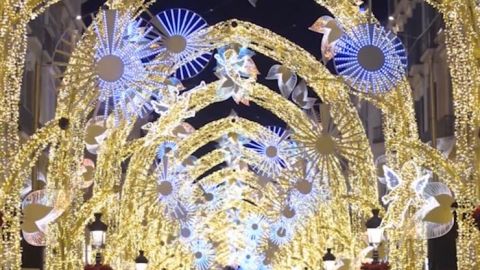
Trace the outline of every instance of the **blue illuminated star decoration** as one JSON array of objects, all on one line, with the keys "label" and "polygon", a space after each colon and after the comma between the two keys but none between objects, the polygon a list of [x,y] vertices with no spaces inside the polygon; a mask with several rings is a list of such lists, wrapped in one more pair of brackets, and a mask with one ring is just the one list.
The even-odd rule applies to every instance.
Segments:
[{"label": "blue illuminated star decoration", "polygon": [[214,262],[215,256],[215,252],[212,244],[202,239],[196,239],[192,241],[190,245],[190,249],[193,255],[194,259],[194,263],[197,270],[206,270],[211,269],[212,266]]},{"label": "blue illuminated star decoration", "polygon": [[384,93],[393,89],[398,85],[405,75],[407,66],[407,58],[405,49],[399,38],[395,34],[376,24],[362,24],[355,27],[348,32],[343,34],[335,45],[335,51],[334,64],[337,71],[351,87],[357,91],[369,94],[373,94]]},{"label": "blue illuminated star decoration", "polygon": [[209,50],[211,46],[201,30],[208,27],[207,22],[198,14],[189,10],[180,8],[176,8],[163,11],[160,13],[150,22],[156,29],[162,37],[159,44],[166,49],[161,55],[167,59],[172,59],[176,68],[174,76],[181,80],[185,80],[195,76],[201,72],[208,64],[212,56],[212,52],[204,52]]},{"label": "blue illuminated star decoration", "polygon": [[[161,95],[157,91],[164,88],[163,79],[167,75],[154,70],[155,67],[168,65],[168,61],[161,60],[154,57],[164,49],[155,47],[155,43],[159,41],[161,37],[152,37],[153,27],[143,27],[143,20],[133,20],[130,14],[114,10],[102,10],[99,16],[99,20],[93,20],[93,28],[97,39],[93,67],[93,73],[98,80],[99,96],[100,104],[103,104],[103,113],[106,117],[112,110],[117,122],[122,119],[127,120],[135,116],[141,117],[151,110],[150,99],[161,99]],[[85,66],[82,61],[76,65]],[[83,73],[88,76],[87,72]]]},{"label": "blue illuminated star decoration", "polygon": [[254,165],[254,169],[261,175],[264,175],[270,177],[274,177],[279,175],[280,171],[288,165],[286,160],[291,147],[289,147],[288,138],[290,133],[282,128],[273,126],[268,128],[272,133],[260,133],[257,141],[252,140],[244,146],[253,150],[259,154],[261,159],[259,164]]}]

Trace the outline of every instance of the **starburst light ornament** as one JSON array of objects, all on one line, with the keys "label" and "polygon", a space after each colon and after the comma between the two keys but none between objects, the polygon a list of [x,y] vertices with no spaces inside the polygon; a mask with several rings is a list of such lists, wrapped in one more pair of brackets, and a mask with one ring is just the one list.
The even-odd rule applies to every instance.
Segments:
[{"label": "starburst light ornament", "polygon": [[265,260],[265,256],[257,253],[255,249],[247,248],[246,248],[239,253],[239,258],[238,258],[240,269],[245,270],[259,270],[260,265],[262,265],[264,260]]},{"label": "starburst light ornament", "polygon": [[334,63],[337,71],[354,90],[369,94],[375,94],[384,93],[393,89],[399,84],[405,75],[407,66],[407,58],[404,46],[396,35],[379,25],[373,24],[362,24],[355,27],[348,32],[344,33],[340,39],[335,43],[335,52]]},{"label": "starburst light ornament", "polygon": [[293,225],[284,221],[280,219],[272,224],[271,223],[269,234],[269,238],[271,242],[277,246],[281,246],[286,244],[292,240],[293,238],[294,231],[293,229]]},{"label": "starburst light ornament", "polygon": [[222,185],[218,185],[209,183],[207,184],[202,184],[201,187],[202,193],[205,203],[205,209],[208,211],[218,211],[224,205],[225,199],[225,187]]},{"label": "starburst light ornament", "polygon": [[267,225],[267,221],[263,215],[251,214],[253,215],[248,216],[244,223],[244,233],[246,240],[246,242],[252,243],[256,245],[262,240],[265,234],[265,226]]},{"label": "starburst light ornament", "polygon": [[319,202],[325,199],[321,176],[318,172],[317,166],[307,160],[301,160],[292,165],[294,167],[286,173],[290,183],[289,198],[290,203],[307,212],[314,212]]},{"label": "starburst light ornament", "polygon": [[[143,28],[141,20],[135,21],[130,14],[114,10],[102,10],[99,15],[100,19],[93,21],[93,28],[97,38],[93,74],[98,78],[99,98],[104,107],[104,116],[108,115],[111,108],[117,121],[121,119],[128,120],[135,116],[142,116],[151,109],[150,98],[161,99],[161,95],[156,91],[164,87],[161,79],[165,77],[164,73],[155,71],[155,66],[165,66],[166,61],[153,59],[157,54],[163,50],[155,45],[161,37],[150,38],[153,27]],[[76,65],[83,65],[83,63],[76,63]]]},{"label": "starburst light ornament", "polygon": [[185,224],[181,224],[179,234],[179,239],[182,243],[187,245],[193,241],[197,235],[197,234],[194,229],[193,226]]},{"label": "starburst light ornament", "polygon": [[202,239],[197,239],[192,241],[190,245],[190,249],[193,255],[194,259],[194,263],[197,270],[205,270],[210,269],[214,262],[215,256],[215,252],[212,244]]},{"label": "starburst light ornament", "polygon": [[179,192],[181,183],[184,173],[175,168],[172,168],[168,165],[170,164],[168,158],[164,158],[157,165],[157,183],[158,201],[168,207],[173,207],[177,204],[177,200],[179,196]]},{"label": "starburst light ornament", "polygon": [[310,111],[310,119],[309,124],[300,123],[297,128],[297,132],[293,133],[292,137],[294,148],[292,152],[292,156],[300,159],[305,159],[317,167],[319,177],[323,177],[331,173],[335,167],[345,166],[347,162],[346,157],[353,156],[357,156],[363,151],[368,151],[367,147],[363,147],[359,138],[360,130],[352,128],[354,124],[352,120],[340,111],[339,116],[334,123],[330,114],[330,110],[329,105],[321,104],[319,113],[315,110]]},{"label": "starburst light ornament", "polygon": [[279,175],[280,171],[288,166],[287,159],[289,155],[290,144],[287,140],[289,136],[289,132],[279,127],[269,127],[269,130],[273,133],[263,133],[259,134],[258,141],[251,141],[244,146],[253,150],[259,154],[261,159],[259,164],[254,165],[254,169],[261,175],[264,175],[270,177],[274,177]]},{"label": "starburst light ornament", "polygon": [[171,59],[175,65],[176,69],[174,75],[177,79],[185,80],[195,76],[201,72],[208,64],[212,56],[212,52],[201,53],[212,47],[201,30],[207,28],[208,24],[201,16],[194,12],[186,9],[176,8],[164,11],[155,16],[150,22],[156,29],[162,37],[159,44],[167,50],[162,51],[160,56],[165,59]]}]

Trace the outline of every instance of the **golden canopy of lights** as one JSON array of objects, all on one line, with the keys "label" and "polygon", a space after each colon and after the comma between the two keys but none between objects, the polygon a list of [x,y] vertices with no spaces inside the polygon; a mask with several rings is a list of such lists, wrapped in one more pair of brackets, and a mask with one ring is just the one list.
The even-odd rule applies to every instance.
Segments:
[{"label": "golden canopy of lights", "polygon": [[[374,94],[353,90],[342,76],[334,75],[312,55],[291,41],[257,25],[239,20],[225,21],[199,30],[191,40],[200,44],[190,51],[188,38],[166,37],[166,49],[159,48],[144,25],[135,46],[122,41],[110,24],[115,23],[117,29],[126,28],[155,1],[137,0],[109,0],[106,9],[93,17],[93,23],[76,39],[59,86],[55,118],[38,130],[24,143],[19,143],[19,105],[27,46],[27,24],[59,0],[4,0],[0,5],[0,74],[1,100],[0,203],[2,243],[0,247],[0,259],[3,269],[21,269],[21,260],[22,202],[21,193],[23,182],[42,153],[48,148],[49,156],[46,194],[69,194],[53,200],[52,208],[60,213],[47,222],[48,229],[42,233],[46,245],[45,269],[81,269],[87,260],[92,262],[96,254],[87,251],[90,241],[84,229],[100,211],[109,228],[104,251],[104,261],[116,269],[133,269],[138,250],[143,250],[148,257],[150,269],[211,269],[229,264],[247,253],[265,267],[252,269],[289,269],[293,266],[317,270],[323,266],[321,255],[330,247],[349,269],[358,269],[368,247],[365,224],[373,208],[380,208],[385,236],[380,253],[386,256],[393,270],[421,269],[426,255],[426,239],[415,230],[424,223],[416,217],[424,202],[417,188],[425,171],[430,171],[452,191],[458,204],[457,264],[460,270],[480,269],[480,233],[476,229],[471,213],[479,202],[479,175],[478,133],[480,122],[480,62],[478,58],[480,9],[474,0],[426,0],[444,16],[449,69],[452,80],[455,118],[456,156],[451,160],[420,140],[414,114],[412,92],[404,74],[389,91]],[[377,182],[377,170],[370,145],[357,110],[351,100],[352,93],[381,109],[383,117],[387,163],[399,181],[384,198],[390,207],[382,208]],[[283,95],[257,82],[257,73],[248,52],[259,52],[282,65],[282,78],[298,75],[321,100],[320,119],[310,116],[302,102],[293,102]],[[234,115],[211,122],[196,130],[184,122],[207,106],[226,99],[225,95],[243,103],[254,103],[271,112],[287,124],[288,131],[267,128],[247,119]],[[203,83],[188,91],[181,91],[168,75],[216,49],[218,82]],[[314,0],[320,5],[327,8],[346,32],[376,20],[360,12],[354,0]],[[142,102],[152,95],[162,96],[165,100],[153,102],[154,109],[163,108],[158,120],[141,127],[147,134],[139,139],[129,136],[141,114],[132,113],[151,105]],[[84,154],[94,146],[96,157],[92,189],[86,197]],[[191,157],[201,146],[218,141],[219,148],[197,159]],[[105,43],[116,44],[123,54],[114,55]],[[227,163],[225,168],[197,179],[216,166]],[[131,51],[148,53],[150,64],[145,64],[145,55],[135,56]],[[91,114],[101,119],[92,127]],[[120,87],[130,94],[115,94]],[[111,98],[121,100],[114,104],[107,104]],[[89,132],[98,132],[93,142]],[[130,72],[138,72],[133,80]],[[265,231],[257,235],[259,226]],[[115,67],[106,70],[103,65]]]}]

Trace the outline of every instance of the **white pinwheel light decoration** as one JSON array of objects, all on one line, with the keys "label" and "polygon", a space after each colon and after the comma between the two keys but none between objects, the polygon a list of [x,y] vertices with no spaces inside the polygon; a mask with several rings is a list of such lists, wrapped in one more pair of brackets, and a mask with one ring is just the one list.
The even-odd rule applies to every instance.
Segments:
[{"label": "white pinwheel light decoration", "polygon": [[421,205],[420,209],[415,214],[414,220],[417,226],[417,231],[420,237],[428,239],[438,238],[448,233],[452,228],[454,224],[454,218],[451,207],[454,201],[453,195],[449,188],[444,184],[439,182],[429,182],[432,176],[430,172],[421,174],[422,170],[417,168],[418,177],[407,187],[399,175],[387,166],[384,166],[385,182],[390,192],[381,199],[386,204],[391,203],[397,200],[397,191],[406,188],[410,189],[412,195],[407,202],[403,202],[402,208],[404,209],[402,215],[401,223],[403,223],[405,217],[408,209],[411,205]]},{"label": "white pinwheel light decoration", "polygon": [[279,89],[281,93],[284,97],[288,98],[294,89],[297,83],[298,78],[296,74],[292,71],[286,67],[281,65],[273,65],[270,69],[266,77],[267,80],[277,80]]},{"label": "white pinwheel light decoration", "polygon": [[322,60],[325,64],[335,56],[335,45],[338,39],[343,35],[343,31],[337,21],[333,18],[329,16],[323,16],[318,19],[315,22],[309,29],[310,30],[317,33],[323,34],[321,46]]},{"label": "white pinwheel light decoration", "polygon": [[30,244],[34,246],[46,246],[46,239],[45,235],[48,228],[48,224],[55,220],[67,209],[71,202],[71,198],[67,192],[59,190],[48,192],[44,189],[29,193],[23,200],[21,206],[23,215],[21,227],[23,238]]},{"label": "white pinwheel light decoration", "polygon": [[241,47],[233,45],[220,48],[215,56],[217,63],[215,74],[221,81],[217,90],[217,95],[220,101],[233,98],[236,103],[242,103],[249,106],[248,93],[250,85],[251,84],[256,81],[259,72],[255,64],[252,59],[254,53],[246,47]]},{"label": "white pinwheel light decoration", "polygon": [[103,142],[108,135],[108,130],[107,121],[104,116],[97,116],[92,118],[87,122],[85,132],[85,146],[88,152],[92,154],[97,154]]}]

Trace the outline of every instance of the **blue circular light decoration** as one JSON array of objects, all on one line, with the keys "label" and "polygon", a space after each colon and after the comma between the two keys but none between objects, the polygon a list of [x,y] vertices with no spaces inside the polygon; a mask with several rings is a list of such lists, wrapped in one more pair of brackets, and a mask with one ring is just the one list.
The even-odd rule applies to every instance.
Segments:
[{"label": "blue circular light decoration", "polygon": [[202,54],[200,53],[211,46],[202,34],[199,34],[199,31],[208,27],[207,23],[201,16],[196,13],[186,9],[177,8],[167,10],[160,13],[150,22],[159,32],[162,37],[160,44],[165,48],[165,57],[173,60],[175,64],[182,64],[175,71],[174,76],[182,81],[195,76],[201,72],[208,64],[212,56],[211,52]]},{"label": "blue circular light decoration", "polygon": [[396,35],[381,26],[374,24],[363,24],[354,28],[348,33],[343,34],[337,42],[335,46],[335,51],[334,64],[337,71],[353,89],[360,92],[372,94],[385,93],[395,88],[405,75],[407,66],[407,58],[404,46]]}]

